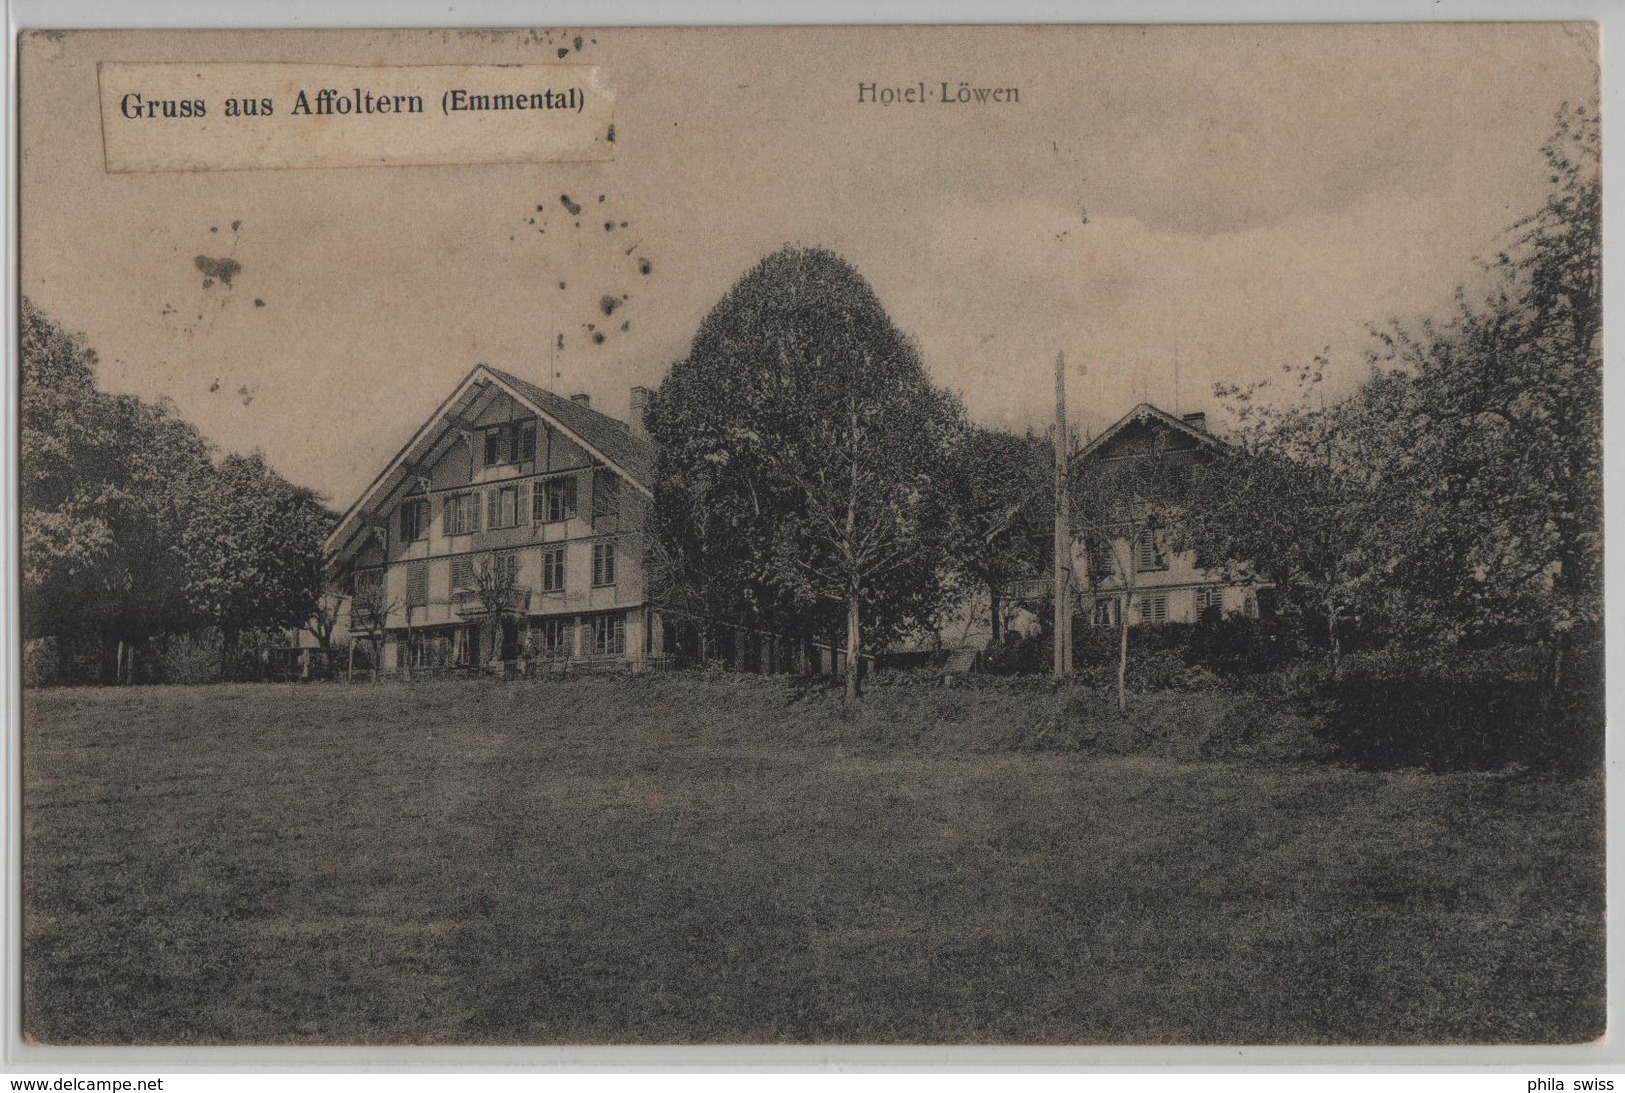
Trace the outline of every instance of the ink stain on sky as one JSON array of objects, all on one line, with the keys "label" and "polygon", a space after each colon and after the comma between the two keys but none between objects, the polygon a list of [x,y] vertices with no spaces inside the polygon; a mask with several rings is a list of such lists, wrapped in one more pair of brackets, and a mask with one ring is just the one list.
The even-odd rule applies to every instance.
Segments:
[{"label": "ink stain on sky", "polygon": [[229,287],[233,278],[242,271],[242,266],[236,259],[228,257],[218,259],[199,254],[194,260],[195,267],[205,275],[205,289],[217,280]]}]

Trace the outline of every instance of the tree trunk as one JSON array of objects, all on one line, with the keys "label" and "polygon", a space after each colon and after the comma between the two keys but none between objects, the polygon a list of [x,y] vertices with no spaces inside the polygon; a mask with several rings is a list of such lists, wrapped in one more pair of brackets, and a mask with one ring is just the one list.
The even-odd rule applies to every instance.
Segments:
[{"label": "tree trunk", "polygon": [[1327,607],[1327,617],[1329,652],[1333,680],[1341,680],[1341,645],[1340,636],[1337,624],[1337,613],[1334,601],[1328,600]]},{"label": "tree trunk", "polygon": [[1124,593],[1120,598],[1119,604],[1120,608],[1120,651],[1117,678],[1118,706],[1120,713],[1126,713],[1126,678],[1130,645],[1129,618],[1130,601],[1128,593]]},{"label": "tree trunk", "polygon": [[855,582],[848,593],[848,619],[846,649],[847,654],[845,701],[850,704],[859,697],[860,637],[860,613],[859,590]]},{"label": "tree trunk", "polygon": [[1002,641],[1002,606],[996,583],[989,582],[991,626],[991,646],[998,647]]}]

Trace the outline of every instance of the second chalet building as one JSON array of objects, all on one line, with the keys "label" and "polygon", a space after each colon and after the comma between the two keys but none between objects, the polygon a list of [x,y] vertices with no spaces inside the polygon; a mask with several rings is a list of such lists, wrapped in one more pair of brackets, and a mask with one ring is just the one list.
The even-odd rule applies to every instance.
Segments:
[{"label": "second chalet building", "polygon": [[[1198,502],[1189,488],[1202,468],[1231,450],[1226,442],[1207,430],[1205,413],[1174,414],[1142,402],[1088,443],[1073,459],[1073,488],[1091,492],[1093,526],[1087,532],[1075,522],[1072,565],[1078,624],[1117,627],[1126,609],[1130,625],[1190,624],[1215,616],[1260,614],[1260,584],[1199,565],[1195,550],[1176,550],[1176,530],[1186,505]],[[1035,613],[1047,611],[1053,588],[1049,577],[1011,581],[1000,591],[1003,599]],[[1086,483],[1114,480],[1116,488],[1087,490]],[[1148,496],[1139,494],[1137,486],[1155,487]]]},{"label": "second chalet building", "polygon": [[[1123,470],[1119,480],[1130,485],[1108,503],[1114,511],[1101,512],[1103,538],[1110,542],[1110,550],[1080,552],[1074,564],[1082,582],[1079,593],[1085,621],[1098,625],[1117,625],[1126,602],[1131,624],[1195,623],[1210,613],[1258,615],[1258,584],[1229,580],[1223,572],[1199,567],[1195,552],[1173,550],[1173,524],[1178,522],[1180,505],[1154,504],[1153,499],[1134,495],[1133,483],[1156,484],[1174,494],[1186,494],[1197,469],[1229,450],[1228,444],[1207,430],[1205,413],[1173,415],[1149,403],[1140,403],[1092,441],[1076,457],[1078,474],[1095,477]],[[1153,507],[1169,522],[1164,527],[1146,516]]]},{"label": "second chalet building", "polygon": [[327,541],[330,570],[350,599],[349,630],[358,645],[379,637],[383,671],[471,667],[493,662],[564,660],[637,665],[662,655],[664,637],[646,587],[640,529],[652,491],[655,448],[641,430],[646,389],[632,389],[632,425],[592,409],[586,396],[567,399],[486,364],[474,368],[343,516]]}]

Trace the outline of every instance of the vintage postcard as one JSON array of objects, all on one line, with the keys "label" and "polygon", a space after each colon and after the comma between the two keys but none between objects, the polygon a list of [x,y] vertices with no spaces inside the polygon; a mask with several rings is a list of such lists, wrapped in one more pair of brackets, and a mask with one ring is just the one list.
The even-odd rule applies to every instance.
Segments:
[{"label": "vintage postcard", "polygon": [[25,32],[19,44],[23,1035],[35,1045],[1590,1044],[1605,1030],[1599,30],[1582,23],[1357,25]]}]

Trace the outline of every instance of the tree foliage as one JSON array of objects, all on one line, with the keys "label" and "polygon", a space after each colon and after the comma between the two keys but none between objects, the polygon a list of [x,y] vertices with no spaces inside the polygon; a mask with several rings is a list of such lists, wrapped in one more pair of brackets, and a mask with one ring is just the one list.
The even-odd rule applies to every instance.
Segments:
[{"label": "tree foliage", "polygon": [[1185,537],[1197,550],[1199,564],[1225,572],[1230,579],[1265,584],[1274,590],[1276,606],[1297,621],[1314,644],[1323,644],[1335,673],[1340,666],[1348,625],[1363,613],[1368,617],[1392,566],[1391,553],[1384,547],[1370,514],[1394,503],[1398,484],[1383,473],[1387,424],[1379,410],[1391,387],[1378,377],[1347,402],[1325,405],[1321,391],[1326,360],[1320,356],[1311,365],[1294,370],[1296,381],[1290,398],[1272,402],[1269,383],[1217,389],[1236,417],[1229,451],[1210,464],[1204,473],[1200,501],[1180,524]]},{"label": "tree foliage", "polygon": [[1381,333],[1371,394],[1386,385],[1380,399],[1390,427],[1382,470],[1408,486],[1409,505],[1389,505],[1383,524],[1406,617],[1433,636],[1456,642],[1510,634],[1558,646],[1575,630],[1592,630],[1600,620],[1602,575],[1600,135],[1595,111],[1582,107],[1561,110],[1556,131],[1543,150],[1552,188],[1542,208],[1513,227],[1513,243],[1490,264],[1491,287],[1477,298],[1462,290],[1449,321],[1410,328],[1396,324]]},{"label": "tree foliage", "polygon": [[689,576],[700,612],[783,633],[842,632],[849,650],[849,691],[855,692],[858,656],[931,617],[941,604],[949,503],[941,483],[965,427],[958,398],[931,385],[912,342],[895,327],[870,287],[850,265],[828,250],[787,247],[767,257],[737,283],[702,323],[687,359],[676,364],[651,403],[648,425],[661,450],[656,489],[657,528],[665,543],[662,553]]},{"label": "tree foliage", "polygon": [[988,596],[993,642],[1001,641],[1002,613],[1000,590],[1011,580],[1045,576],[1053,548],[1053,507],[1052,456],[1048,442],[1030,431],[1022,434],[975,425],[967,429],[947,469],[947,488],[951,491],[950,554],[962,597],[984,590]]},{"label": "tree foliage", "polygon": [[1328,402],[1320,392],[1321,361],[1299,372],[1296,398],[1270,400],[1261,388],[1219,390],[1237,414],[1239,458],[1224,461],[1201,510],[1200,543],[1206,561],[1243,566],[1271,584],[1306,616],[1323,619],[1334,661],[1342,633],[1354,629],[1370,640],[1434,649],[1508,642],[1541,644],[1552,654],[1552,682],[1576,634],[1595,635],[1602,606],[1601,348],[1599,134],[1594,110],[1564,107],[1544,152],[1552,189],[1539,211],[1513,225],[1510,245],[1483,269],[1488,288],[1458,290],[1452,315],[1377,329],[1370,376],[1349,396]]},{"label": "tree foliage", "polygon": [[222,630],[226,658],[234,655],[238,638],[249,629],[289,629],[303,627],[314,611],[324,586],[322,546],[333,519],[314,491],[291,484],[270,468],[258,452],[248,456],[226,455],[210,478],[201,504],[181,535],[189,561],[188,595],[194,608]]},{"label": "tree foliage", "polygon": [[24,633],[29,637],[95,634],[131,642],[164,631],[184,629],[198,621],[185,596],[187,566],[182,531],[197,510],[211,467],[207,443],[165,403],[146,403],[134,397],[107,394],[97,389],[93,369],[97,356],[78,337],[67,334],[25,298],[22,306],[20,408],[20,495]]},{"label": "tree foliage", "polygon": [[217,624],[231,645],[244,631],[302,627],[310,618],[322,593],[321,544],[333,517],[313,492],[287,483],[257,456],[228,456],[216,465],[208,442],[168,404],[100,391],[94,373],[96,354],[24,298],[21,323],[20,454],[24,636],[124,644]]}]

